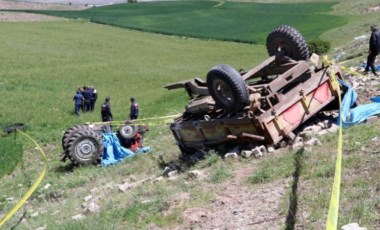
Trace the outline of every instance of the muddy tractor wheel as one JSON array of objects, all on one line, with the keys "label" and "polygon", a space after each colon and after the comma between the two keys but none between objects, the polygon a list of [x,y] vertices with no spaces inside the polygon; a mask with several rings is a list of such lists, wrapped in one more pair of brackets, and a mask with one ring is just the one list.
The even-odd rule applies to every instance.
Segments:
[{"label": "muddy tractor wheel", "polygon": [[233,68],[225,64],[221,64],[212,68],[207,75],[207,83],[208,89],[210,93],[216,104],[216,107],[222,109],[226,110],[228,112],[235,112],[242,109],[248,104],[249,98],[247,85],[241,75]]},{"label": "muddy tractor wheel", "polygon": [[307,60],[309,57],[309,52],[308,47],[306,41],[302,35],[298,31],[292,27],[286,25],[282,25],[273,30],[268,36],[267,39],[266,44],[269,55],[272,56],[276,55],[279,52],[288,57],[297,61],[300,60]]},{"label": "muddy tractor wheel", "polygon": [[78,132],[78,131],[85,130],[89,128],[88,125],[75,125],[66,130],[64,134],[63,135],[61,142],[62,142],[62,147],[65,151],[67,149],[67,145],[70,139],[73,135],[74,134]]},{"label": "muddy tractor wheel", "polygon": [[124,125],[119,128],[118,133],[122,138],[128,139],[132,138],[136,135],[138,131],[138,127],[134,125],[132,125],[126,124],[128,125]]},{"label": "muddy tractor wheel", "polygon": [[82,165],[99,163],[101,158],[103,154],[104,147],[102,141],[102,136],[92,130],[84,130],[76,133],[71,137],[68,143],[68,151],[69,159],[75,164]]}]

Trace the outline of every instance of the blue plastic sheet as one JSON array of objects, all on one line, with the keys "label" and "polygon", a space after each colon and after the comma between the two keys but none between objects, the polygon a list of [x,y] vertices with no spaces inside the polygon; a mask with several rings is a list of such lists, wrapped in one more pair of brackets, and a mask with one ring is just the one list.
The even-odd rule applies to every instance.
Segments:
[{"label": "blue plastic sheet", "polygon": [[[375,66],[375,71],[380,71],[380,65],[376,65],[378,66]],[[360,65],[362,66],[360,67],[365,68],[366,67],[366,63],[364,63]],[[370,69],[371,69],[371,68],[370,67]]]},{"label": "blue plastic sheet", "polygon": [[103,135],[103,139],[104,151],[103,156],[101,160],[101,165],[103,166],[107,166],[119,163],[120,162],[124,159],[138,155],[142,153],[146,153],[151,151],[151,149],[149,146],[141,148],[135,152],[133,152],[130,150],[121,146],[120,142],[115,133],[106,133],[104,134]]},{"label": "blue plastic sheet", "polygon": [[[341,109],[341,113],[339,116],[342,116],[342,127],[348,127],[353,125],[358,124],[366,120],[368,117],[376,115],[380,113],[380,97],[371,98],[371,102],[372,101],[376,103],[371,103],[358,106],[355,107],[355,102],[357,98],[357,94],[348,84],[341,80],[338,80],[340,84],[347,89],[342,101]],[[338,118],[337,122],[339,126],[339,117]]]}]

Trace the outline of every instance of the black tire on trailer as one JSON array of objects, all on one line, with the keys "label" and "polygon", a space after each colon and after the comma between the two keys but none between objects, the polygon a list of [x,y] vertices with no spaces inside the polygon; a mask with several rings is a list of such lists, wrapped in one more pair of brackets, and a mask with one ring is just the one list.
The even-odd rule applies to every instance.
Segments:
[{"label": "black tire on trailer", "polygon": [[228,112],[235,112],[240,110],[248,104],[249,100],[249,95],[247,86],[244,80],[240,74],[236,70],[230,66],[225,64],[221,64],[212,68],[207,75],[207,86],[210,93],[216,104],[216,107],[222,109],[226,110]]},{"label": "black tire on trailer", "polygon": [[135,125],[128,124],[124,124],[119,128],[118,133],[121,137],[125,139],[129,139],[135,137],[138,131],[138,127]]},{"label": "black tire on trailer", "polygon": [[300,32],[299,32],[294,28],[287,25],[282,25],[273,30],[268,36],[266,41],[266,45],[269,55],[272,56],[276,55],[280,50],[283,55],[288,57],[297,61],[302,60],[307,60],[309,57],[309,53],[308,46],[306,41]]},{"label": "black tire on trailer", "polygon": [[66,130],[62,137],[61,143],[62,141],[62,147],[65,152],[67,148],[67,144],[72,136],[73,136],[73,134],[81,130],[85,130],[85,129],[89,128],[88,125],[84,124],[85,125],[75,125]]},{"label": "black tire on trailer", "polygon": [[95,164],[99,163],[103,155],[104,147],[102,141],[102,136],[92,130],[83,130],[76,133],[71,137],[68,143],[68,154],[69,158],[74,164],[79,165]]}]

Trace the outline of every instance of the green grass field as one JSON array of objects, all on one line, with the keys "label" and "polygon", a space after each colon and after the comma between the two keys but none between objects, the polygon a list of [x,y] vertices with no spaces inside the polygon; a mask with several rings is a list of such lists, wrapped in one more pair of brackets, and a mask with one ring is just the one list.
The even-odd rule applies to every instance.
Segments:
[{"label": "green grass field", "polygon": [[343,26],[347,21],[344,17],[331,15],[330,13],[335,3],[316,3],[282,4],[249,3],[235,2],[197,1],[174,1],[172,2],[151,2],[135,4],[123,4],[92,8],[82,11],[28,11],[71,18],[78,18],[87,19],[93,22],[111,25],[145,31],[172,35],[193,37],[207,39],[212,39],[252,43],[265,44],[266,38],[269,32],[278,26],[284,24],[290,25],[298,29],[308,39],[314,39],[319,37],[323,33],[333,28]]},{"label": "green grass field", "polygon": [[[163,170],[158,167],[158,156],[162,156],[166,162],[178,159],[179,151],[168,128],[164,126],[152,127],[144,142],[153,148],[153,152],[108,168],[98,167],[86,167],[72,168],[70,164],[59,162],[61,136],[66,128],[89,121],[100,121],[99,106],[106,96],[110,96],[115,120],[122,120],[128,117],[130,96],[135,96],[140,106],[142,118],[176,114],[183,111],[187,98],[184,91],[168,91],[162,87],[169,83],[199,77],[204,79],[209,69],[218,64],[225,63],[237,68],[250,69],[268,57],[264,45],[256,45],[153,34],[91,23],[86,19],[52,22],[28,22],[22,23],[0,22],[2,31],[0,47],[2,54],[0,65],[0,92],[4,97],[0,114],[0,128],[15,123],[25,123],[28,128],[26,132],[36,139],[47,154],[47,173],[42,183],[26,205],[7,222],[3,229],[36,229],[46,225],[48,229],[146,229],[154,225],[168,230],[184,222],[181,214],[186,208],[206,206],[215,199],[215,194],[205,191],[203,182],[188,180],[185,173],[176,181],[167,180],[153,184],[148,183],[141,187],[122,193],[111,184],[144,179],[153,175],[161,175]],[[379,188],[378,152],[366,151],[377,144],[372,141],[377,135],[378,125],[364,125],[345,130],[344,145],[345,155],[343,162],[344,169],[339,220],[339,226],[356,221],[370,230],[379,226],[377,215],[380,202],[376,192]],[[325,223],[332,179],[331,175],[336,147],[336,136],[330,135],[322,140],[323,146],[313,148],[313,152],[302,154],[298,193],[299,210],[295,224],[310,229],[320,229]],[[15,204],[6,200],[13,197],[15,202],[23,196],[42,168],[40,155],[32,143],[20,135],[12,136],[0,136],[0,168],[5,168],[9,158],[13,165],[0,175],[6,175],[12,172],[13,176],[3,177],[0,184],[0,218]],[[253,163],[262,166],[255,169],[246,184],[254,190],[256,184],[288,179],[295,170],[294,162],[296,158],[294,152],[288,152],[278,157],[267,155],[261,160],[241,160],[234,162],[221,160],[216,154],[212,154],[192,168],[210,171],[209,182],[216,185],[234,177],[234,164],[239,162],[243,166],[254,168]],[[94,85],[100,94],[95,113],[87,113],[77,117],[73,114],[74,106],[72,98],[77,88],[86,85]],[[329,39],[346,40],[362,31],[373,18],[369,15],[350,20],[351,24],[343,27],[344,33],[337,33]],[[99,203],[101,210],[96,214],[88,214],[82,221],[73,221],[71,217],[81,212],[84,198],[96,188],[95,196],[101,196]],[[185,192],[191,194],[192,199],[168,212],[168,204],[171,198]],[[284,214],[289,209],[288,198],[294,195],[289,187],[289,196],[284,196]],[[317,15],[328,11],[331,5],[315,11]],[[24,213],[27,222],[20,223]],[[352,25],[356,33],[349,34]],[[50,189],[42,188],[51,183]],[[108,9],[106,7],[87,11]],[[228,3],[225,7],[236,6]],[[32,217],[37,211],[39,216]],[[268,25],[264,28],[271,30]]]},{"label": "green grass field", "polygon": [[23,153],[22,144],[17,142],[16,136],[12,135],[6,138],[0,138],[0,166],[1,164],[0,171],[0,178],[1,178],[5,175],[11,174],[16,166],[22,161],[22,157]]}]

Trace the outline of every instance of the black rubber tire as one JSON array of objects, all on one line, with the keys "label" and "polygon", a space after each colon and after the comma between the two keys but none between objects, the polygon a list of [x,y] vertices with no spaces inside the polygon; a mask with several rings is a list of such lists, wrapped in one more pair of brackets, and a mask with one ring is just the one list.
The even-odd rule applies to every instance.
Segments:
[{"label": "black rubber tire", "polygon": [[85,125],[75,125],[66,130],[62,137],[61,143],[62,141],[62,147],[65,152],[67,149],[67,145],[70,139],[73,135],[74,134],[79,131],[84,130],[89,128],[88,125],[84,124]]},{"label": "black rubber tire", "polygon": [[138,131],[138,127],[134,125],[126,124],[122,126],[121,126],[118,131],[118,134],[122,137],[126,139],[129,139],[135,137]]},{"label": "black rubber tire", "polygon": [[95,164],[99,163],[103,155],[104,147],[102,141],[102,136],[92,130],[87,129],[89,130],[85,130],[77,132],[71,137],[68,143],[68,157],[74,164],[79,165]]},{"label": "black rubber tire", "polygon": [[224,110],[228,112],[235,112],[240,110],[246,106],[249,101],[249,97],[247,85],[242,77],[235,69],[230,66],[225,64],[221,64],[212,68],[207,75],[207,86],[210,93],[216,104],[216,107]]},{"label": "black rubber tire", "polygon": [[269,55],[272,56],[276,55],[280,48],[283,55],[297,61],[302,60],[307,60],[309,57],[309,52],[306,40],[304,38],[301,33],[294,28],[287,25],[282,25],[273,30],[268,36],[267,39],[266,44]]}]

